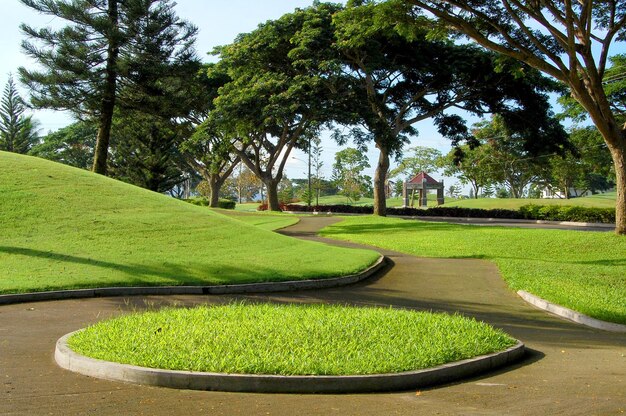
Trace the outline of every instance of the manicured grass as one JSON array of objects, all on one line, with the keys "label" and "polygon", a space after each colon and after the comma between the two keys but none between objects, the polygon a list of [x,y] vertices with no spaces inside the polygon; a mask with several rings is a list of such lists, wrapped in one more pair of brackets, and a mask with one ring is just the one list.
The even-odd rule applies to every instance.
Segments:
[{"label": "manicured grass", "polygon": [[456,315],[437,314],[378,308],[362,308],[322,305],[231,304],[226,306],[172,309],[129,315],[99,323],[70,337],[69,345],[76,352],[98,359],[146,367],[194,371],[248,374],[316,375],[342,375],[388,373],[420,369],[503,350],[515,344],[515,340],[483,323]]},{"label": "manicured grass", "polygon": [[363,269],[374,262],[378,256],[374,251],[342,249],[293,239],[252,226],[207,209],[84,171],[36,158],[0,152],[0,283],[0,293],[14,293],[69,288],[117,286],[205,284],[221,284],[318,278],[350,274]]},{"label": "manicured grass", "polygon": [[348,218],[323,230],[323,236],[386,248],[424,257],[477,258],[494,261],[510,287],[516,290],[524,290],[550,301],[602,320],[626,324],[626,238],[611,233],[473,226],[363,216]]},{"label": "manicured grass", "polygon": [[249,212],[232,210],[214,209],[217,212],[227,216],[266,230],[276,230],[290,226],[295,224],[299,221],[298,217],[292,214],[285,214],[265,211]]},{"label": "manicured grass", "polygon": [[457,207],[468,208],[491,209],[506,209],[517,210],[524,205],[560,205],[588,207],[607,208],[614,208],[615,204],[616,192],[609,192],[605,193],[586,197],[567,199],[532,199],[522,198],[518,199],[512,198],[490,198],[468,199],[453,201],[446,200],[444,207]]}]

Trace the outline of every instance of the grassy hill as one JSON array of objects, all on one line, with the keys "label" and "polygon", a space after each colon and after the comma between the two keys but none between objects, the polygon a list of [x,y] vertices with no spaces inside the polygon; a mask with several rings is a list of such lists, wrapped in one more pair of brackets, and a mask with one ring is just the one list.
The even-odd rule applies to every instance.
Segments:
[{"label": "grassy hill", "polygon": [[478,208],[485,209],[507,209],[518,210],[521,206],[530,204],[539,205],[561,205],[606,208],[614,208],[615,204],[616,192],[608,192],[587,197],[567,199],[531,199],[523,198],[519,199],[507,198],[490,198],[466,199],[448,202],[443,205],[446,207]]},{"label": "grassy hill", "polygon": [[148,285],[217,284],[286,280],[346,275],[362,269],[375,261],[377,254],[371,251],[342,249],[285,237],[209,210],[88,172],[40,159],[0,151],[0,294],[67,288]]}]

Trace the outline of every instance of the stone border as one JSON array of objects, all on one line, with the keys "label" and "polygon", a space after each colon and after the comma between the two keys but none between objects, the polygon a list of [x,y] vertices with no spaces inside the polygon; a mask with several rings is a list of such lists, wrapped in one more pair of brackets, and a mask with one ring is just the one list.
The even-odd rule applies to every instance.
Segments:
[{"label": "stone border", "polygon": [[361,272],[351,275],[340,277],[320,279],[312,279],[297,281],[271,282],[227,285],[189,286],[117,287],[53,291],[18,294],[0,295],[0,305],[41,301],[87,298],[122,296],[161,295],[211,295],[279,292],[333,288],[353,284],[368,279],[387,265],[387,258],[381,255],[375,263]]},{"label": "stone border", "polygon": [[568,320],[597,329],[614,332],[619,332],[626,333],[626,325],[608,322],[596,319],[559,305],[554,304],[525,291],[519,290],[517,293],[521,298],[530,304],[538,308],[546,311]]},{"label": "stone border", "polygon": [[64,336],[57,341],[55,353],[55,360],[60,367],[87,376],[122,382],[181,389],[240,392],[281,393],[358,393],[407,390],[450,382],[482,373],[516,362],[524,356],[525,348],[523,343],[518,341],[516,345],[504,351],[446,364],[428,369],[388,374],[337,376],[289,376],[213,373],[154,369],[110,362],[86,357],[76,353],[68,347],[67,340],[74,332]]}]

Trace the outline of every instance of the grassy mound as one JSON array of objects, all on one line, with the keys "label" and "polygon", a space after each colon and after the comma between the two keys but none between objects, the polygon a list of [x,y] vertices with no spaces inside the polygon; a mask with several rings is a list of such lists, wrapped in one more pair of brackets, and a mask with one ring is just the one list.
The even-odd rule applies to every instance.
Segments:
[{"label": "grassy mound", "polygon": [[326,237],[352,241],[425,257],[466,258],[476,258],[494,261],[508,284],[515,290],[525,290],[547,300],[602,320],[626,324],[626,238],[610,233],[529,229],[502,227],[485,227],[373,217],[350,217],[323,230],[321,234]]},{"label": "grassy mound", "polygon": [[371,251],[342,249],[288,238],[225,216],[207,209],[84,171],[41,159],[0,152],[0,293],[14,293],[55,289],[115,286],[205,284],[221,284],[318,278],[350,274],[363,269],[375,261],[377,254]]},{"label": "grassy mound", "polygon": [[246,374],[315,375],[340,375],[390,373],[420,369],[503,350],[515,344],[515,340],[483,323],[459,316],[378,308],[362,308],[322,305],[231,304],[226,306],[173,309],[129,315],[99,323],[72,336],[68,344],[74,351],[93,358],[145,367],[178,370]]}]

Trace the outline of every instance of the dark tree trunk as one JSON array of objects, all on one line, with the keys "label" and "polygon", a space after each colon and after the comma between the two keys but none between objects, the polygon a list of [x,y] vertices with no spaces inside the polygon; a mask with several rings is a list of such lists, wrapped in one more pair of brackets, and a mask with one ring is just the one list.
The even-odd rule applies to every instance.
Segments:
[{"label": "dark tree trunk", "polygon": [[117,32],[118,28],[118,7],[117,0],[109,0],[108,5],[108,16],[111,27],[108,37],[109,44],[107,49],[106,78],[100,110],[99,125],[95,150],[94,154],[93,171],[106,176],[107,170],[107,161],[112,121],[116,98],[117,66],[117,61],[119,53],[119,41]]},{"label": "dark tree trunk", "polygon": [[280,206],[278,195],[278,181],[272,180],[271,179],[264,181],[266,186],[267,190],[266,189],[268,204],[268,211],[281,211]]},{"label": "dark tree trunk", "polygon": [[225,180],[220,180],[217,178],[212,178],[208,180],[210,191],[210,199],[209,206],[214,208],[218,207],[219,203],[219,197],[221,188]]},{"label": "dark tree trunk", "polygon": [[387,150],[380,147],[379,150],[380,150],[378,162],[375,173],[374,182],[374,215],[381,216],[386,216],[386,205],[385,182],[390,164],[390,159]]},{"label": "dark tree trunk", "polygon": [[619,235],[626,235],[626,146],[616,147],[609,146],[613,160],[616,176],[616,189],[617,193],[616,198],[616,225],[615,232]]}]

